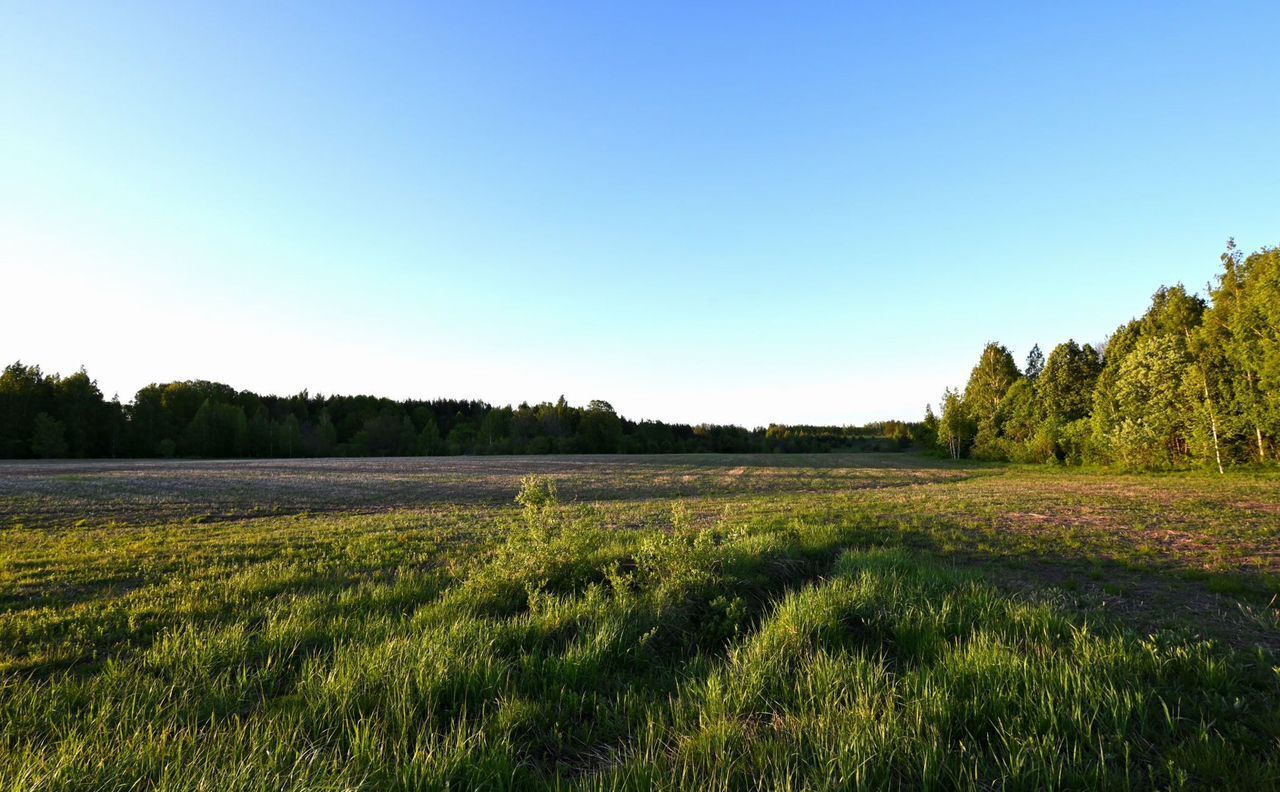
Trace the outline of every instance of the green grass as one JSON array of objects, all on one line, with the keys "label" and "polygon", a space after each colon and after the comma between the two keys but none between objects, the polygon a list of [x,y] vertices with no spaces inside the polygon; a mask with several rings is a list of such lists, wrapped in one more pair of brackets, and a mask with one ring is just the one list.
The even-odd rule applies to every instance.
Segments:
[{"label": "green grass", "polygon": [[[309,493],[280,492],[277,474],[203,486],[215,516],[202,523],[174,518],[172,499],[159,499],[153,515],[138,481],[114,488],[118,469],[81,472],[72,483],[35,469],[0,497],[12,527],[0,530],[0,787],[21,789],[416,789],[429,788],[701,789],[977,788],[1274,788],[1280,784],[1280,626],[1275,614],[1278,480],[1273,475],[1129,477],[891,459],[832,456],[807,460],[719,458],[584,461],[553,470],[506,459],[501,476],[472,460],[426,471],[444,489],[413,495],[402,460],[383,483],[361,462],[358,507],[309,513]],[[553,475],[561,501],[536,496],[514,504],[521,471]],[[59,486],[75,487],[92,519],[85,524],[57,500]],[[278,516],[244,517],[254,502]]]}]

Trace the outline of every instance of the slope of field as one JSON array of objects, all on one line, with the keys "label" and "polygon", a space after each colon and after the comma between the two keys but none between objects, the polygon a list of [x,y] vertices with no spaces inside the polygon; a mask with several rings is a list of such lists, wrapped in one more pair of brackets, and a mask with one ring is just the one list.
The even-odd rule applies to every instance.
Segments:
[{"label": "slope of field", "polygon": [[[213,462],[0,463],[0,787],[41,789],[649,788],[1047,787],[1274,787],[1280,783],[1280,483],[1275,474],[1134,476],[945,463],[903,455],[577,457]],[[514,500],[528,474],[540,476],[519,505]]]}]

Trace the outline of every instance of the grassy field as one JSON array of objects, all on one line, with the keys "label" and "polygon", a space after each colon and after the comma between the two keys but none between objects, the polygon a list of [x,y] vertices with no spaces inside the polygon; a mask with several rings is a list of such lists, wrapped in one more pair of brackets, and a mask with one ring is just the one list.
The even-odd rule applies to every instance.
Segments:
[{"label": "grassy field", "polygon": [[951,463],[903,455],[579,457],[204,462],[0,463],[0,789],[281,789],[564,788],[568,789],[1109,788],[1280,788],[1280,477],[1276,473],[1125,475]]}]

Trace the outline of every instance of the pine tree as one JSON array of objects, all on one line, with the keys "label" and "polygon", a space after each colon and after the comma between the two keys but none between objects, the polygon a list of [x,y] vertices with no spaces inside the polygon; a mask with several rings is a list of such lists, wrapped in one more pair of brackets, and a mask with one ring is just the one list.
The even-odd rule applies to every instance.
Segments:
[{"label": "pine tree", "polygon": [[980,458],[1001,459],[1005,456],[1001,443],[1004,416],[1000,407],[1008,391],[1021,376],[1009,350],[998,343],[990,342],[985,347],[978,363],[972,371],[963,396],[968,414],[976,421],[977,431],[974,437],[974,454]]},{"label": "pine tree", "polygon": [[1037,342],[1032,348],[1027,357],[1025,369],[1025,375],[1027,379],[1034,383],[1039,377],[1044,370],[1045,359],[1043,354]]}]

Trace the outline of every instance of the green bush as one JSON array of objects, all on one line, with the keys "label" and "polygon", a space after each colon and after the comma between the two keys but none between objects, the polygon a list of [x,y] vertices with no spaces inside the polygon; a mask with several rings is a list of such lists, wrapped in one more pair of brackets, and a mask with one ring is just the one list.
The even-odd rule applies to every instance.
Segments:
[{"label": "green bush", "polygon": [[531,474],[521,479],[521,487],[515,499],[524,509],[526,514],[539,514],[558,505],[558,495],[556,485],[553,480],[535,474]]}]

